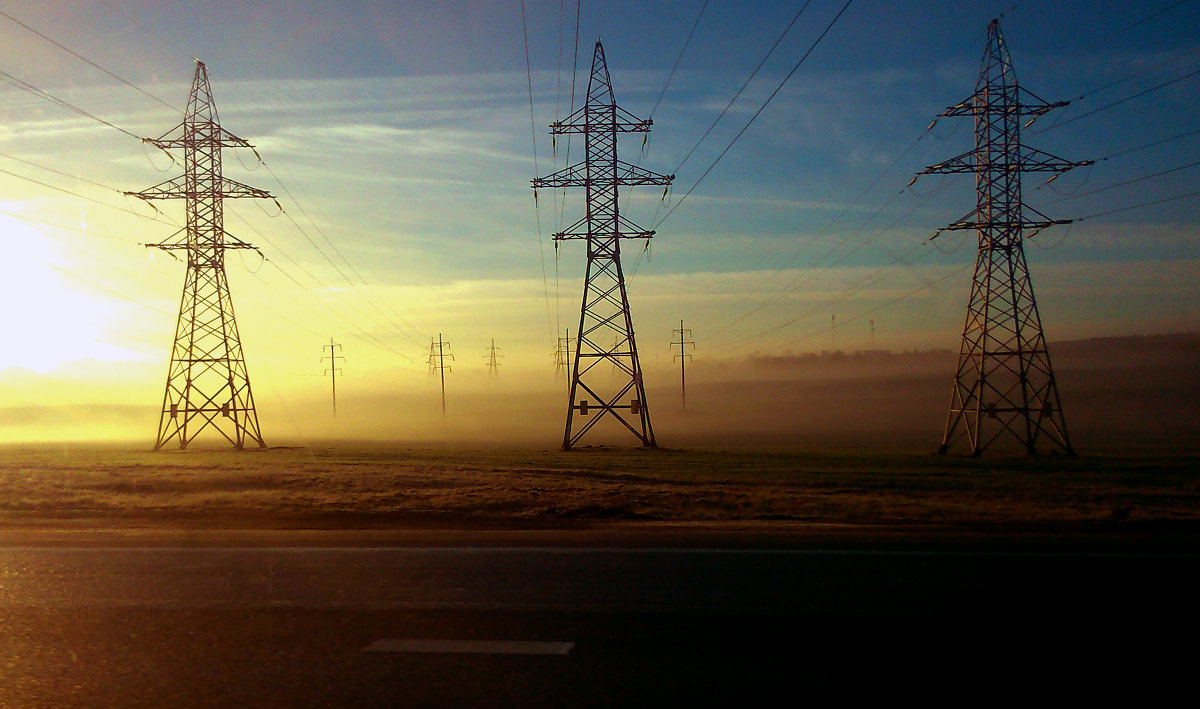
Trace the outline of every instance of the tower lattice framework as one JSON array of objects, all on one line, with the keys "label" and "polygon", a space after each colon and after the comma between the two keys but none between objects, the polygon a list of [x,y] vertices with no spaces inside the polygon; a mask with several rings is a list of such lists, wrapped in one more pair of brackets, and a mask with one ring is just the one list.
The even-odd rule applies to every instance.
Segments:
[{"label": "tower lattice framework", "polygon": [[973,117],[975,124],[975,149],[923,170],[922,174],[972,174],[976,177],[976,208],[943,230],[974,230],[978,237],[978,250],[946,428],[939,454],[962,442],[976,456],[1001,439],[1013,438],[1031,455],[1043,441],[1056,451],[1073,454],[1024,250],[1024,240],[1049,226],[1071,222],[1051,219],[1022,201],[1021,174],[1027,172],[1063,172],[1088,162],[1069,162],[1020,143],[1021,120],[1035,118],[1067,102],[1048,103],[1020,87],[997,19],[987,28],[987,43],[976,88],[972,96],[940,113],[939,117]]},{"label": "tower lattice framework", "polygon": [[184,160],[184,174],[141,192],[128,194],[147,200],[185,198],[186,226],[166,241],[147,246],[186,253],[187,268],[155,447],[156,451],[174,440],[183,450],[202,433],[211,428],[239,449],[248,443],[264,448],[225,270],[225,251],[256,248],[229,235],[223,227],[223,200],[227,198],[272,198],[272,194],[222,176],[222,149],[229,147],[252,148],[251,144],[221,127],[205,64],[198,61],[183,122],[159,138],[144,141],[165,150],[181,149]]},{"label": "tower lattice framework", "polygon": [[[649,131],[653,121],[636,117],[616,105],[602,43],[596,42],[585,104],[568,117],[550,125],[552,135],[579,134],[584,138],[585,159],[553,174],[532,180],[533,188],[585,187],[586,213],[579,221],[553,236],[554,240],[582,239],[586,241],[587,259],[581,313],[571,368],[570,396],[562,448],[570,449],[600,422],[610,418],[635,435],[645,447],[657,447],[646,403],[646,397],[620,255],[621,239],[653,237],[654,232],[637,226],[619,214],[618,187],[646,185],[668,186],[675,176],[663,176],[617,159],[617,134]],[[612,364],[618,373],[615,378],[603,363]]]}]

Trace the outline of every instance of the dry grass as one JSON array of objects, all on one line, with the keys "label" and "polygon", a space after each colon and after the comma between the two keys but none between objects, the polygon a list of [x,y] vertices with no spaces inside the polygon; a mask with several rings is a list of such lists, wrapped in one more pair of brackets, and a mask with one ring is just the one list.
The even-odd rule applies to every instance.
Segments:
[{"label": "dry grass", "polygon": [[339,444],[326,447],[256,451],[149,452],[87,445],[0,448],[0,526],[37,526],[83,520],[122,526],[178,523],[259,526],[408,526],[436,521],[506,521],[521,524],[557,523],[566,520],[742,521],[785,520],[837,524],[1051,525],[1200,520],[1200,478],[1194,456],[965,459],[914,454],[803,451],[758,452],[735,450],[650,451],[595,449],[566,452],[538,450],[475,450]]}]

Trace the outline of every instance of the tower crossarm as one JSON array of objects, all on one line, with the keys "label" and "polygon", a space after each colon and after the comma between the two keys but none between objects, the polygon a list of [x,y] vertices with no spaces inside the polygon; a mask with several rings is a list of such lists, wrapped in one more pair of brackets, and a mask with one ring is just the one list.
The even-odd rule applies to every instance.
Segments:
[{"label": "tower crossarm", "polygon": [[[549,124],[551,135],[570,134],[580,134],[596,130],[601,127],[619,132],[649,132],[654,120],[638,118],[619,106],[587,104],[565,119]],[[597,121],[598,114],[609,114],[601,121]]]},{"label": "tower crossarm", "polygon": [[[225,233],[224,238],[220,245],[220,249],[242,249],[246,250],[261,251],[258,247]],[[163,250],[187,250],[197,248],[185,241],[167,240],[159,243],[147,243],[143,245],[148,248],[157,248]],[[182,236],[186,238],[182,231],[177,233],[176,236]]]},{"label": "tower crossarm", "polygon": [[203,194],[207,196],[225,198],[250,198],[275,199],[269,191],[249,186],[235,180],[221,176],[220,181],[220,186],[218,190],[188,188],[187,176],[179,176],[139,192],[125,191],[126,196],[136,197],[147,201],[163,199],[185,198],[199,194]]},{"label": "tower crossarm", "polygon": [[[989,85],[980,88],[973,94],[965,100],[946,109],[938,114],[938,118],[947,117],[955,117],[974,116],[991,111],[996,112],[995,104],[988,104],[989,98],[995,92],[996,86]],[[1047,102],[1035,96],[1030,92],[1020,88],[1018,95],[1018,101],[1005,105],[1005,112],[1013,115],[1038,117],[1056,109],[1068,106],[1070,101]],[[1032,100],[1026,101],[1020,100],[1023,96]]]},{"label": "tower crossarm", "polygon": [[564,230],[553,235],[553,239],[557,241],[572,239],[582,239],[612,237],[626,239],[649,239],[655,235],[656,230],[647,230],[633,223],[622,215],[618,215],[616,219],[618,228],[614,231],[603,233],[596,232],[594,228],[589,228],[589,221],[586,216]]},{"label": "tower crossarm", "polygon": [[617,159],[615,166],[615,175],[601,175],[589,174],[587,162],[582,161],[544,177],[531,179],[532,188],[599,187],[654,185],[665,186],[670,185],[674,179],[674,175],[663,175]]},{"label": "tower crossarm", "polygon": [[1005,162],[990,161],[988,149],[974,149],[939,163],[928,166],[914,177],[931,174],[965,174],[993,170],[1007,170],[1025,172],[1065,172],[1075,168],[1094,164],[1091,160],[1075,162],[1064,160],[1046,152],[1027,146],[1021,146],[1016,160]]},{"label": "tower crossarm", "polygon": [[[1002,219],[981,217],[978,208],[972,210],[962,217],[951,222],[934,233],[930,240],[937,238],[944,231],[984,230],[995,228],[1005,230],[1010,233],[1020,233],[1020,230],[1034,230],[1025,235],[1027,239],[1038,231],[1056,225],[1063,225],[1073,223],[1073,219],[1052,219],[1029,205],[1022,205],[1024,211],[1017,219]],[[1024,212],[1031,212],[1034,218],[1027,218]]]},{"label": "tower crossarm", "polygon": [[243,148],[254,150],[254,145],[242,138],[223,128],[217,122],[198,120],[179,124],[171,130],[157,138],[143,138],[141,142],[166,150],[187,148],[195,144],[196,138],[195,133],[203,131],[207,142],[216,143],[223,148]]}]

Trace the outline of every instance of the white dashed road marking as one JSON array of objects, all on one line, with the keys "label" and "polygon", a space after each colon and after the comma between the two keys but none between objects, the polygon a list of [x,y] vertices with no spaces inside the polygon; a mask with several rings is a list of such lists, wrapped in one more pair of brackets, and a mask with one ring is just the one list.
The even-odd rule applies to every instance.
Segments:
[{"label": "white dashed road marking", "polygon": [[376,641],[366,648],[363,652],[428,653],[494,654],[565,655],[575,646],[573,642],[534,641],[490,641],[439,639],[382,639]]}]

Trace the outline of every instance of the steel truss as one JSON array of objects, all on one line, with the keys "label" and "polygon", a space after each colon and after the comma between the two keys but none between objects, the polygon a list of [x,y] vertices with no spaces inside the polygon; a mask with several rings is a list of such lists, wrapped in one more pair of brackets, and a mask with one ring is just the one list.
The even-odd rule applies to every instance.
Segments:
[{"label": "steel truss", "polygon": [[184,174],[141,192],[127,194],[146,200],[185,198],[186,226],[166,241],[147,245],[165,250],[187,252],[187,269],[155,447],[155,451],[176,440],[182,450],[206,430],[213,429],[239,450],[248,442],[261,448],[266,446],[260,431],[225,270],[225,250],[256,248],[229,235],[223,228],[223,199],[228,198],[272,198],[272,194],[222,176],[222,149],[228,147],[251,148],[251,144],[221,127],[204,63],[198,61],[183,122],[160,138],[143,140],[165,150],[180,149],[184,156]]},{"label": "steel truss", "polygon": [[1024,239],[1049,226],[1071,222],[1051,219],[1022,202],[1021,175],[1026,172],[1064,172],[1089,162],[1070,162],[1020,144],[1021,117],[1035,118],[1067,102],[1049,103],[1020,88],[997,19],[988,24],[987,43],[975,92],[966,100],[947,109],[939,117],[973,117],[975,122],[975,149],[927,168],[918,174],[975,174],[977,207],[943,230],[975,230],[978,236],[978,251],[946,427],[939,454],[962,442],[975,457],[1002,438],[1012,436],[1031,456],[1043,440],[1058,452],[1073,454],[1023,247]]},{"label": "steel truss", "polygon": [[[657,448],[650,419],[620,256],[621,239],[653,237],[654,231],[640,228],[619,214],[618,187],[641,185],[669,186],[674,176],[664,176],[617,159],[617,133],[649,132],[652,120],[636,118],[616,105],[602,44],[596,42],[585,105],[564,120],[550,124],[552,135],[579,134],[584,137],[585,159],[551,175],[532,180],[533,189],[583,187],[586,191],[586,213],[582,219],[552,237],[556,240],[584,239],[587,246],[587,264],[580,318],[572,364],[569,402],[562,448],[568,451],[601,421],[612,418],[638,438],[644,447]],[[575,414],[587,421],[580,425]],[[613,368],[599,366],[608,362]]]}]

